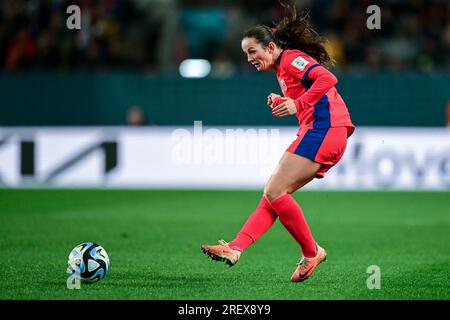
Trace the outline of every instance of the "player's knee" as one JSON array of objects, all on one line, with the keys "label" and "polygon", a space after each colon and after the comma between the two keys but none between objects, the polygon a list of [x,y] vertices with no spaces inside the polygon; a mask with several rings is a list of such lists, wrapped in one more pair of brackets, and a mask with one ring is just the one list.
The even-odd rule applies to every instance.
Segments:
[{"label": "player's knee", "polygon": [[276,188],[274,188],[269,186],[265,188],[264,193],[265,197],[271,202],[274,200],[287,193],[287,192],[288,191]]}]

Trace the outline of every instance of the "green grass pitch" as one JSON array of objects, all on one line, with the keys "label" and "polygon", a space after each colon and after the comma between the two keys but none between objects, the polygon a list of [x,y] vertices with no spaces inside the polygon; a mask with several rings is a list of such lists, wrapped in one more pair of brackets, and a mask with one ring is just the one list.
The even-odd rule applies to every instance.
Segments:
[{"label": "green grass pitch", "polygon": [[[318,299],[450,299],[450,192],[351,192],[303,191],[295,194],[307,217],[316,240],[329,251],[327,261],[319,266],[309,280],[303,283],[290,283],[289,279],[299,258],[299,248],[279,221],[243,254],[238,264],[230,269],[220,262],[213,262],[200,252],[200,244],[213,244],[219,239],[231,240],[258,203],[261,192],[249,191],[164,191],[138,190],[28,190],[0,189],[0,299],[168,299],[172,300],[229,299],[265,300]],[[69,290],[66,286],[67,257],[72,248],[84,241],[97,242],[107,250],[111,260],[110,271],[103,281],[90,285],[81,285],[80,290]],[[367,286],[367,267],[377,265],[381,272],[381,288],[369,290]]]}]

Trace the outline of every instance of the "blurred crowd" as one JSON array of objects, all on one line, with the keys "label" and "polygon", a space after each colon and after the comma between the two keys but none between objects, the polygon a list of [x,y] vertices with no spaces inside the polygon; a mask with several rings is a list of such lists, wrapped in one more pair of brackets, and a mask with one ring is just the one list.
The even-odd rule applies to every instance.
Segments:
[{"label": "blurred crowd", "polygon": [[[225,77],[234,73],[251,70],[240,47],[241,35],[246,28],[259,23],[270,25],[284,17],[284,8],[275,0],[101,0],[0,0],[0,69],[4,71],[39,70],[141,70],[147,72],[174,72],[182,60],[189,58],[203,58],[212,61],[212,74]],[[436,71],[450,72],[450,0],[392,0],[378,1],[356,0],[297,0],[297,9],[309,11],[313,24],[318,32],[328,38],[327,48],[338,62],[336,69],[362,71],[394,71],[411,70],[425,72]],[[370,14],[366,13],[367,6],[375,4],[381,8],[381,29],[369,30],[365,24]],[[73,3],[81,8],[81,30],[68,30],[66,23],[70,15],[66,10]]]}]

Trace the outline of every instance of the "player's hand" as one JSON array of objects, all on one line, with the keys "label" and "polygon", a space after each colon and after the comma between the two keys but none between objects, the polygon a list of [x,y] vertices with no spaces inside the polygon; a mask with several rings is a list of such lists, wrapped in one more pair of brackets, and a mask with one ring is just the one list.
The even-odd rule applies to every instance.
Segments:
[{"label": "player's hand", "polygon": [[286,100],[280,104],[272,109],[272,115],[276,117],[282,117],[290,115],[295,115],[297,112],[297,108],[294,102],[291,98],[283,98],[281,99]]},{"label": "player's hand", "polygon": [[267,105],[272,108],[272,105],[275,99],[277,98],[281,98],[281,96],[277,94],[273,93],[270,93],[267,98]]}]

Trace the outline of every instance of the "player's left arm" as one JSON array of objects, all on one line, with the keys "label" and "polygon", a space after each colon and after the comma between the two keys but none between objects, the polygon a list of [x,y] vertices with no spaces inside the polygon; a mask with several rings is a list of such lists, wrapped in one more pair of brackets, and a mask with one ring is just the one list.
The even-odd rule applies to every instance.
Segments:
[{"label": "player's left arm", "polygon": [[273,107],[272,112],[273,116],[282,117],[289,115],[300,114],[305,109],[309,107],[313,107],[321,98],[324,95],[333,87],[338,83],[337,78],[329,71],[325,68],[317,64],[312,66],[311,66],[306,78],[307,80],[312,81],[311,87],[301,96],[297,99],[293,100],[289,98],[280,98],[277,106]]},{"label": "player's left arm", "polygon": [[298,111],[299,112],[309,107],[313,107],[331,88],[335,86],[338,82],[337,78],[328,70],[322,66],[318,65],[310,66],[310,69],[307,75],[307,80],[313,81],[311,86],[304,94],[294,101]]},{"label": "player's left arm", "polygon": [[272,104],[272,114],[277,117],[282,117],[288,115],[292,115],[296,114],[297,116],[309,107],[313,107],[331,88],[337,84],[337,78],[332,73],[322,66],[318,64],[316,60],[306,55],[299,55],[295,52],[290,59],[288,58],[282,67],[294,77],[299,79],[303,82],[305,80],[312,83],[308,90],[298,98],[294,100],[288,97],[280,98],[277,104]]}]

